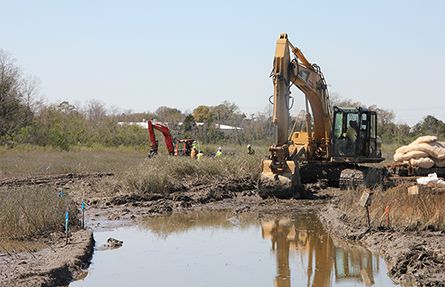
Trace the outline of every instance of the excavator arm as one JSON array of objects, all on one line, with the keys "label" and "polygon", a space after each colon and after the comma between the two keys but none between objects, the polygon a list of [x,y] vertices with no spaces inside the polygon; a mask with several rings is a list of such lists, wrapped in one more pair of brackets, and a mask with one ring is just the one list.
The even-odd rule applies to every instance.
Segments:
[{"label": "excavator arm", "polygon": [[[291,84],[298,88],[305,94],[306,100],[310,105],[313,118],[313,122],[307,107],[306,133],[292,133],[288,138],[288,120],[281,120],[276,123],[277,129],[282,131],[274,144],[281,145],[290,138],[295,146],[290,148],[290,155],[294,154],[304,147],[308,159],[321,158],[329,159],[331,155],[330,145],[332,130],[332,120],[329,96],[326,83],[323,75],[319,67],[315,64],[311,64],[306,58],[300,49],[296,48],[288,39],[286,34],[281,34],[277,42],[277,47],[274,62],[274,70],[273,74],[274,78],[274,119],[281,117],[289,119],[288,105]],[[296,58],[290,61],[290,50]]]},{"label": "excavator arm", "polygon": [[[299,159],[304,155],[306,159],[329,159],[331,153],[330,148],[332,121],[330,111],[329,97],[325,80],[318,66],[309,62],[301,51],[290,43],[286,34],[282,33],[277,41],[273,66],[272,76],[274,85],[274,106],[272,119],[275,129],[275,143],[268,149],[271,153],[268,160],[263,160],[260,184],[275,193],[278,189],[283,197],[295,197],[304,193],[299,172]],[[290,88],[293,84],[305,94],[307,118],[306,122],[307,128],[306,132],[288,132],[289,126]],[[313,125],[309,112],[308,103],[310,104],[313,116]],[[291,53],[296,57],[291,60]],[[270,192],[266,190],[265,197]]]},{"label": "excavator arm", "polygon": [[168,127],[166,125],[159,123],[153,123],[150,119],[148,122],[148,131],[151,143],[151,147],[150,154],[151,156],[157,153],[158,147],[158,143],[155,136],[154,129],[158,130],[159,131],[163,134],[166,147],[170,155],[174,155],[174,151],[173,138]]}]

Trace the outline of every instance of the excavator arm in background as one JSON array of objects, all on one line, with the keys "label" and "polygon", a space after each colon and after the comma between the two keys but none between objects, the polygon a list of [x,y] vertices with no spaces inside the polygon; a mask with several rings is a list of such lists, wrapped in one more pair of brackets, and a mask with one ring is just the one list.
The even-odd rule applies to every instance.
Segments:
[{"label": "excavator arm in background", "polygon": [[161,123],[156,123],[158,122],[153,123],[150,119],[148,122],[148,131],[151,143],[150,151],[149,153],[149,157],[151,157],[156,154],[157,154],[158,148],[158,142],[156,139],[155,133],[154,131],[155,129],[159,131],[163,134],[166,147],[170,155],[174,155],[174,151],[173,138],[168,127],[165,125]]}]

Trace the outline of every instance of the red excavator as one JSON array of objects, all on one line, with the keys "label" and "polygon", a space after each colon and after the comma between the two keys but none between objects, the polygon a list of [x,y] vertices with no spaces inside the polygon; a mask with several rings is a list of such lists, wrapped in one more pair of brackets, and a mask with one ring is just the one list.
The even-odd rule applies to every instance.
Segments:
[{"label": "red excavator", "polygon": [[170,130],[165,124],[157,122],[152,122],[150,119],[148,122],[148,131],[151,143],[150,151],[148,157],[150,158],[157,154],[158,150],[158,142],[155,135],[154,131],[155,129],[159,131],[163,134],[166,147],[169,155],[173,155],[177,156],[180,155],[189,156],[191,151],[194,140],[192,139],[181,139],[176,142],[176,147],[174,147],[173,140]]}]

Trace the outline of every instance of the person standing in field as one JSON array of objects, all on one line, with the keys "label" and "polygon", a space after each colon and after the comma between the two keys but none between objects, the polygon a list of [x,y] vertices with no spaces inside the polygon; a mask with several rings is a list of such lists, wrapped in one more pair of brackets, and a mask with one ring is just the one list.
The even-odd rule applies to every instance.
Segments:
[{"label": "person standing in field", "polygon": [[248,154],[251,155],[255,154],[255,150],[252,148],[250,144],[247,145]]},{"label": "person standing in field", "polygon": [[199,150],[197,155],[197,159],[200,160],[202,159],[203,155],[202,151],[200,150]]},{"label": "person standing in field", "polygon": [[222,155],[222,147],[219,147],[215,155],[215,157],[221,157]]},{"label": "person standing in field", "polygon": [[197,155],[198,153],[196,148],[194,147],[193,147],[191,152],[190,155],[191,159],[197,159]]}]

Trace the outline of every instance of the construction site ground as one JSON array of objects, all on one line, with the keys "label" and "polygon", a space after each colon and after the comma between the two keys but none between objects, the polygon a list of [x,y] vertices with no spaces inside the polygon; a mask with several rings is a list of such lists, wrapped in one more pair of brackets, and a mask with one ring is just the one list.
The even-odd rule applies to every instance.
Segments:
[{"label": "construction site ground", "polygon": [[[109,180],[114,176],[110,173],[94,173],[90,174],[66,174],[25,178],[8,178],[0,181],[0,186],[10,186],[40,184],[67,189],[76,201],[80,202],[83,196],[87,194],[86,222],[88,231],[79,230],[72,233],[70,237],[70,243],[66,246],[63,234],[56,234],[51,238],[35,239],[46,245],[35,252],[29,251],[10,254],[0,251],[0,286],[61,286],[81,276],[88,265],[93,251],[93,241],[91,230],[112,225],[126,224],[141,217],[163,215],[194,210],[228,210],[235,214],[240,213],[251,213],[260,218],[269,214],[287,214],[304,211],[317,212],[326,229],[334,235],[343,239],[360,242],[372,251],[382,255],[390,267],[389,276],[397,283],[419,286],[445,286],[445,276],[445,237],[443,231],[414,230],[406,231],[378,228],[368,228],[353,220],[354,216],[363,218],[364,214],[346,215],[337,208],[342,191],[334,188],[322,189],[318,184],[307,186],[312,194],[311,199],[295,200],[261,199],[256,193],[256,184],[248,180],[229,181],[211,185],[193,185],[186,191],[141,196],[140,194],[121,194],[117,191],[103,189],[99,179]],[[83,193],[77,192],[82,185]]]}]

